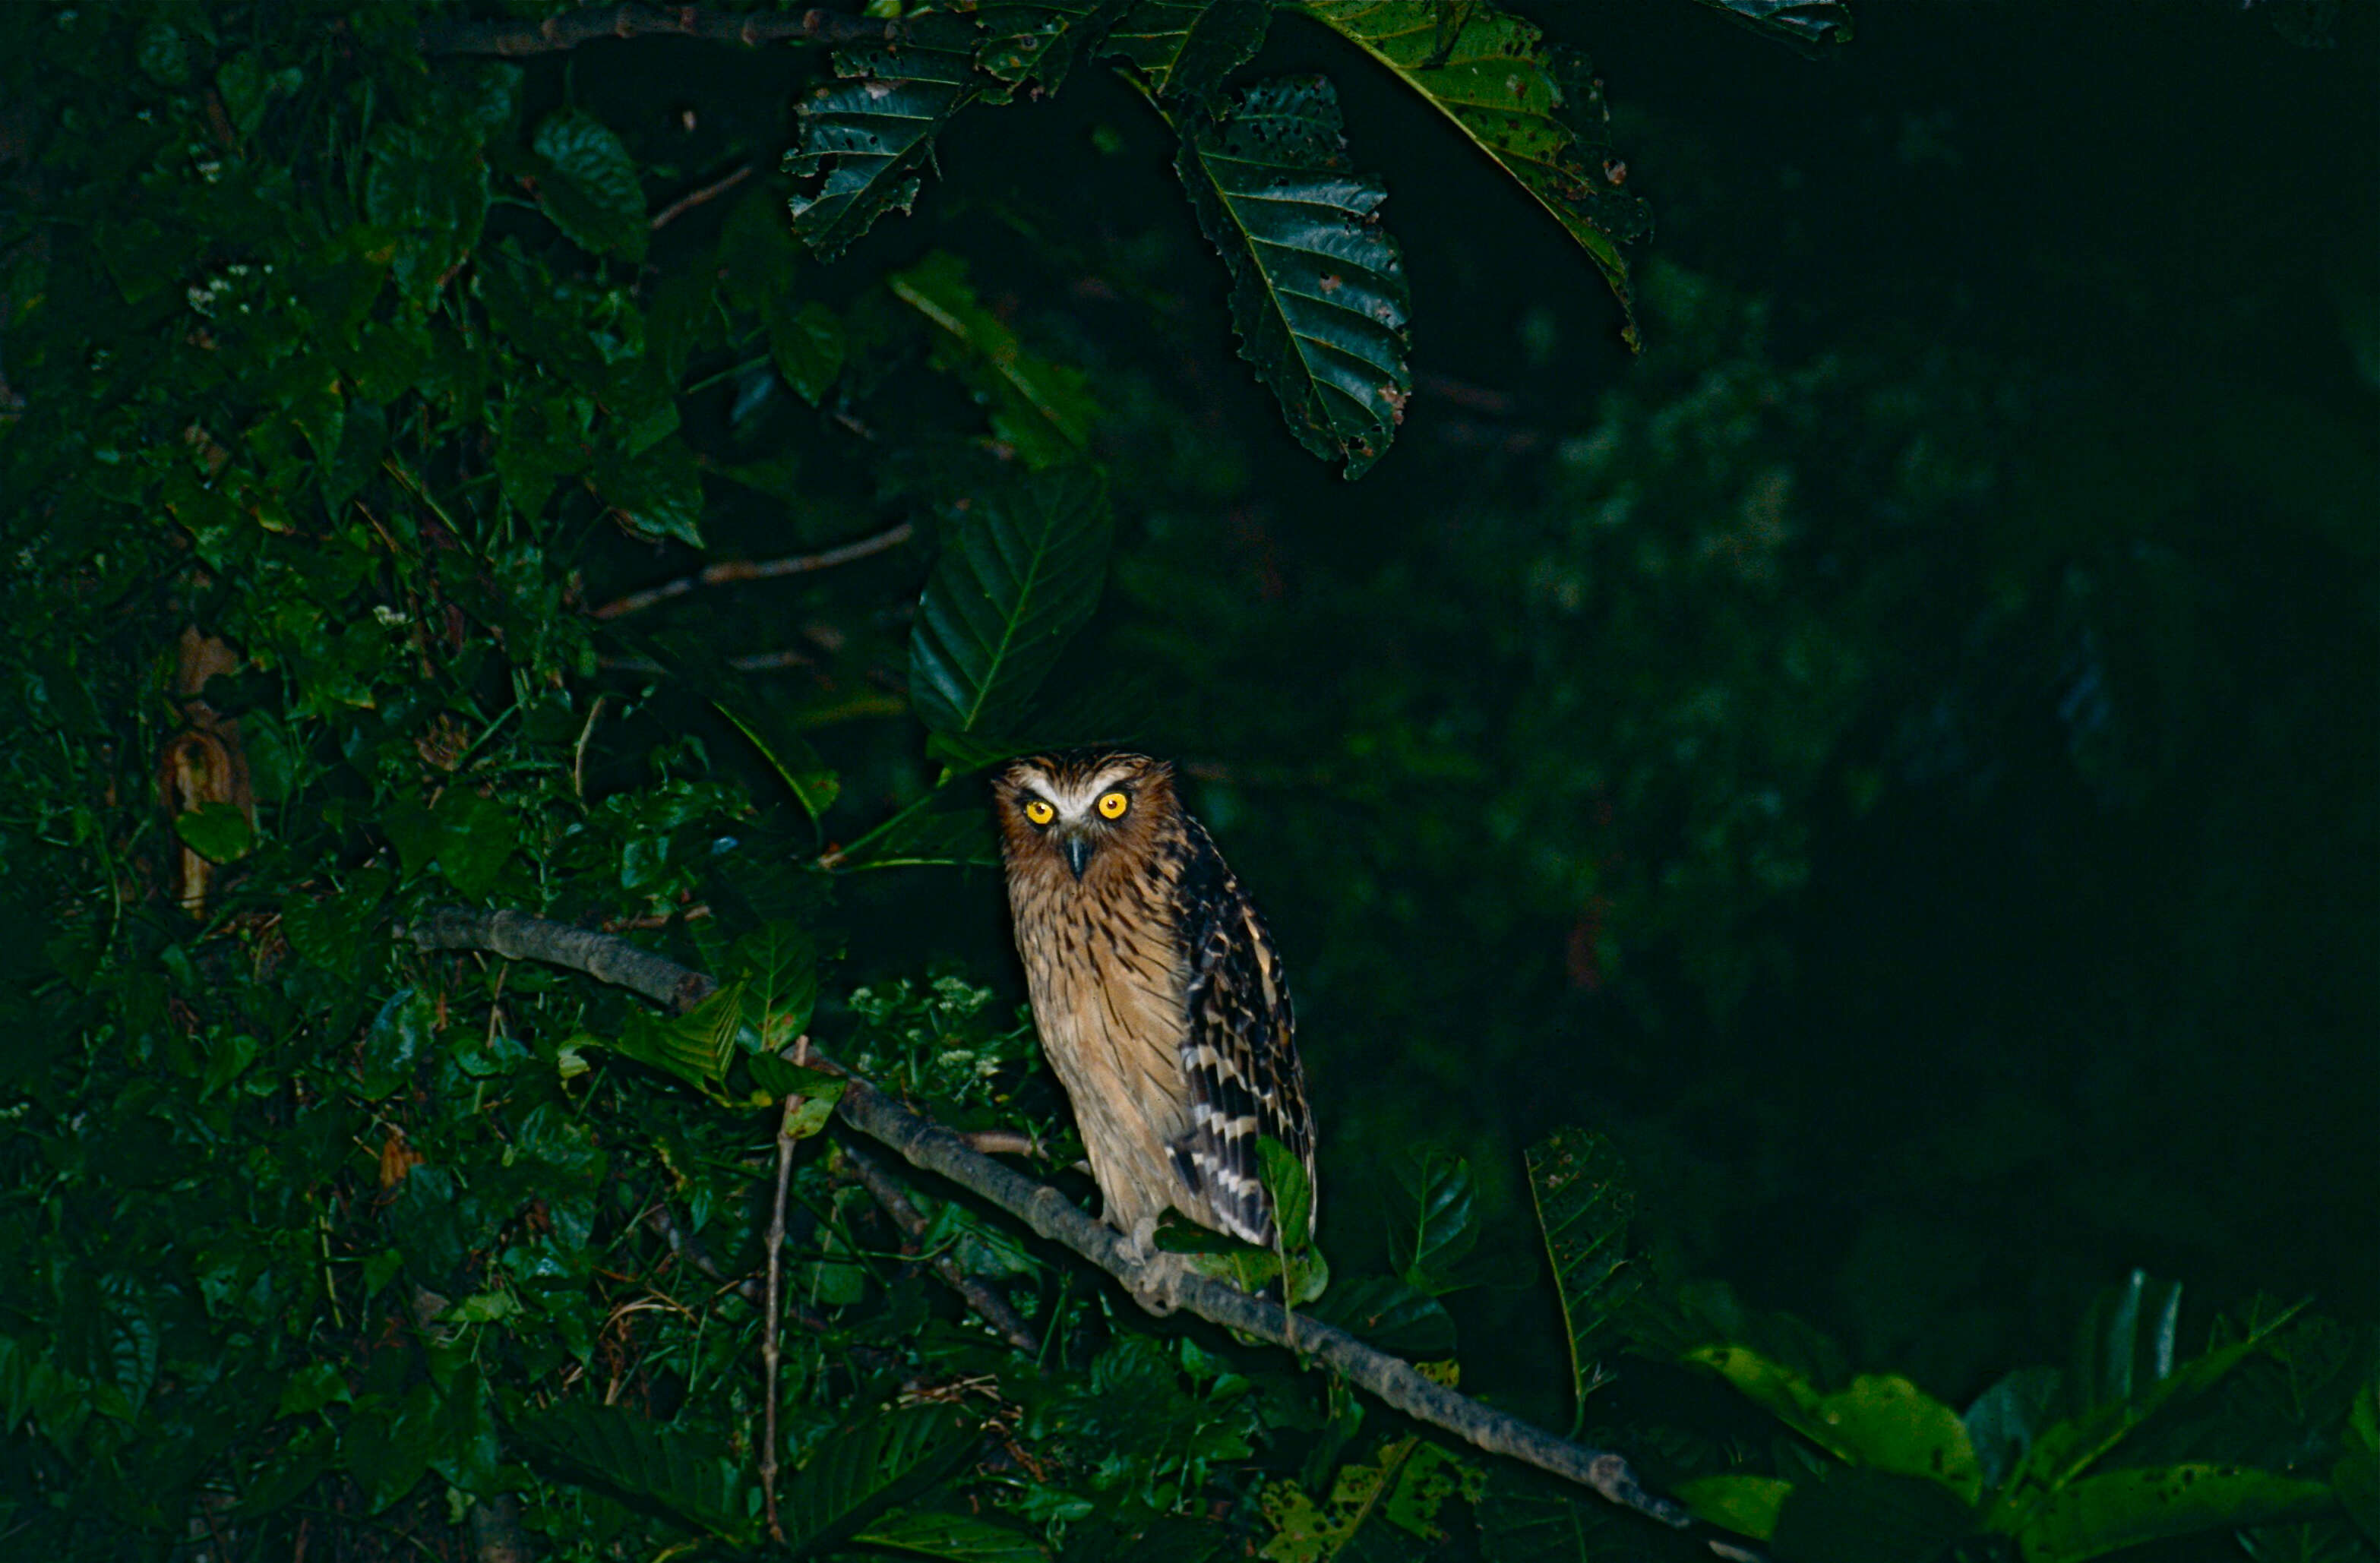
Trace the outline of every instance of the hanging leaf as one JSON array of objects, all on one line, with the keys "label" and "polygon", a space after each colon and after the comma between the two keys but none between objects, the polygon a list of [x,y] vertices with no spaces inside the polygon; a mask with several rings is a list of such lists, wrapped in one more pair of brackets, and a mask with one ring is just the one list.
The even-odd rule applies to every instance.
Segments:
[{"label": "hanging leaf", "polygon": [[983,37],[976,60],[978,67],[1003,86],[985,93],[987,102],[1004,103],[1023,89],[1037,93],[1055,90],[1086,47],[1093,47],[1124,6],[1127,0],[982,0],[975,14]]},{"label": "hanging leaf", "polygon": [[1627,264],[1619,248],[1650,231],[1644,203],[1620,188],[1626,173],[1604,138],[1605,108],[1585,62],[1548,42],[1536,26],[1485,0],[1463,8],[1452,37],[1441,35],[1449,8],[1436,0],[1301,0],[1299,8],[1352,42],[1398,76],[1513,176],[1591,257],[1624,309],[1623,337],[1633,348],[1638,345]]},{"label": "hanging leaf", "polygon": [[889,210],[909,211],[933,157],[933,138],[976,94],[972,66],[977,33],[967,18],[929,12],[908,19],[901,45],[839,50],[833,62],[839,83],[820,86],[798,109],[798,140],[784,167],[795,179],[818,181],[814,189],[790,201],[794,231],[820,259],[833,260]]},{"label": "hanging leaf", "polygon": [[889,276],[888,287],[937,328],[936,366],[955,373],[990,407],[993,430],[1035,469],[1081,460],[1099,408],[1086,390],[1082,371],[1039,358],[1026,351],[1014,333],[978,300],[961,260],[939,249],[917,264]]},{"label": "hanging leaf", "polygon": [[945,1406],[923,1405],[881,1413],[832,1435],[801,1468],[785,1492],[782,1510],[788,1543],[799,1550],[822,1551],[850,1537],[876,1515],[924,1491],[967,1455],[975,1442]]},{"label": "hanging leaf", "polygon": [[699,468],[692,454],[680,440],[667,439],[637,455],[608,454],[598,462],[594,477],[597,489],[612,507],[612,514],[635,536],[649,540],[670,539],[699,549],[702,545],[700,528],[704,504]]},{"label": "hanging leaf", "polygon": [[947,530],[943,549],[920,600],[911,641],[910,690],[913,707],[929,727],[949,732],[997,731],[1017,719],[1072,637],[1096,609],[1102,585],[1111,529],[1103,482],[1082,467],[1039,473],[1008,489],[980,494]]},{"label": "hanging leaf", "polygon": [[539,205],[572,242],[593,254],[614,254],[633,263],[644,258],[649,231],[648,204],[638,180],[637,163],[618,136],[597,118],[574,109],[552,114],[539,125],[532,148],[547,165],[538,182]]},{"label": "hanging leaf", "polygon": [[1270,0],[1135,0],[1106,36],[1105,53],[1122,57],[1160,98],[1197,100],[1217,90],[1225,77],[1255,56],[1265,40],[1273,8]]},{"label": "hanging leaf", "polygon": [[1626,1256],[1625,1241],[1634,1202],[1615,1152],[1602,1136],[1565,1128],[1528,1149],[1524,1156],[1532,1193],[1562,1309],[1572,1365],[1575,1412],[1573,1430],[1583,1424],[1586,1399],[1604,1381],[1597,1359],[1608,1319],[1639,1284]]},{"label": "hanging leaf", "polygon": [[1314,454],[1345,458],[1345,477],[1357,478],[1388,450],[1412,386],[1406,327],[1408,299],[1398,247],[1376,220],[1386,191],[1378,182],[1355,174],[1346,158],[1336,91],[1322,78],[1283,78],[1258,84],[1239,94],[1218,121],[1194,123],[1183,139],[1176,167],[1208,238],[1216,245],[1232,279],[1230,303],[1243,354],[1277,395],[1292,432]]},{"label": "hanging leaf", "polygon": [[744,984],[727,984],[684,1015],[662,1017],[642,1010],[629,1010],[614,1048],[624,1056],[674,1074],[701,1089],[717,1090],[735,1055],[737,1034],[743,1021],[745,999]]}]

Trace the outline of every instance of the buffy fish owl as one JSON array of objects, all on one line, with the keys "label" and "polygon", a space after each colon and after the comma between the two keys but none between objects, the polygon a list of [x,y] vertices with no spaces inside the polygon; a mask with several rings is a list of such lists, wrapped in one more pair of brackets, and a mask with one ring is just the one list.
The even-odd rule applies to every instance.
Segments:
[{"label": "buffy fish owl", "polygon": [[1264,1247],[1275,1240],[1272,1204],[1260,1178],[1259,1136],[1279,1139],[1313,1171],[1314,1136],[1280,960],[1266,927],[1203,827],[1181,807],[1171,764],[1135,753],[1071,753],[1014,760],[994,780],[995,806],[1014,927],[1038,1031],[1073,1105],[1108,1220],[1146,1251],[1158,1218],[1170,1206],[1198,1224]]}]

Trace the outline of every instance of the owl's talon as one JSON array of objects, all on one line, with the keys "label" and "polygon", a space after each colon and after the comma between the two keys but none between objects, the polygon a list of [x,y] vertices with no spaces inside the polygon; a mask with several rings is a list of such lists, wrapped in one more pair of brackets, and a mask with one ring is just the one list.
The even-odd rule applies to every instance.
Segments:
[{"label": "owl's talon", "polygon": [[1157,1316],[1169,1315],[1182,1304],[1181,1283],[1189,1267],[1184,1255],[1145,1249],[1137,1261],[1139,1268],[1128,1287],[1135,1301],[1147,1312]]}]

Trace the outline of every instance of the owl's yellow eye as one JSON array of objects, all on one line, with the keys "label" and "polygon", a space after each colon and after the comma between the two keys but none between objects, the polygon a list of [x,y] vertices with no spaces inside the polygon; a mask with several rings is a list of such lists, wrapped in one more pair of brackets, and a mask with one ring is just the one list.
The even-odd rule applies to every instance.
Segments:
[{"label": "owl's yellow eye", "polygon": [[1096,807],[1102,818],[1111,820],[1120,818],[1128,811],[1129,800],[1127,794],[1121,791],[1110,791],[1099,799]]},{"label": "owl's yellow eye", "polygon": [[1052,805],[1044,800],[1037,798],[1029,800],[1025,804],[1023,811],[1029,822],[1036,826],[1047,826],[1055,818],[1055,810]]}]

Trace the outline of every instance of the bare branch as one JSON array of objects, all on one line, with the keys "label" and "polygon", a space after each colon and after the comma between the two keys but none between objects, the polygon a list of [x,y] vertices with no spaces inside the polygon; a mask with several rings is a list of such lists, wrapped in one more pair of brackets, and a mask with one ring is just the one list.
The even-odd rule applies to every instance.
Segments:
[{"label": "bare branch", "polygon": [[747,163],[719,180],[688,193],[652,217],[649,224],[649,231],[657,231],[689,211],[714,199],[737,186],[754,172],[755,165]]},{"label": "bare branch", "polygon": [[812,572],[859,560],[901,545],[915,535],[915,524],[905,522],[869,537],[823,551],[764,561],[724,561],[690,575],[616,599],[594,609],[591,615],[599,620],[609,620],[639,611],[699,588],[772,578]]},{"label": "bare branch", "polygon": [[764,1443],[759,1462],[768,1530],[772,1540],[782,1544],[784,1539],[779,1513],[776,1487],[779,1461],[778,1404],[782,1354],[779,1309],[783,1291],[783,1254],[792,1158],[798,1139],[794,1127],[803,1098],[789,1094],[783,1101],[775,1145],[775,1177],[772,1213],[766,1242],[765,1294],[762,1344],[764,1380]]},{"label": "bare branch", "polygon": [[781,42],[831,45],[898,42],[903,30],[900,23],[820,8],[769,14],[714,11],[688,5],[662,8],[634,5],[595,6],[528,24],[498,21],[449,23],[422,29],[419,44],[423,55],[489,55],[515,57],[568,50],[588,42],[650,35],[687,37],[752,47]]},{"label": "bare branch", "polygon": [[[980,1278],[965,1272],[949,1254],[940,1254],[926,1259],[936,1274],[1014,1349],[1030,1356],[1038,1356],[1040,1340],[1008,1302]],[[928,1222],[883,1165],[858,1145],[845,1145],[845,1154],[861,1183],[904,1234],[903,1253],[919,1257]]]},{"label": "bare branch", "polygon": [[[835,1110],[848,1126],[1015,1217],[1042,1237],[1068,1248],[1119,1279],[1136,1299],[1157,1297],[1219,1325],[1312,1356],[1394,1408],[1471,1443],[1589,1487],[1619,1506],[1681,1530],[1694,1523],[1683,1507],[1642,1486],[1624,1456],[1568,1441],[1423,1376],[1409,1364],[1369,1346],[1347,1332],[1195,1272],[1171,1276],[1131,1253],[1123,1235],[1084,1213],[1056,1190],[976,1152],[958,1135],[916,1114],[868,1082],[811,1049],[808,1064],[845,1074],[848,1083]],[[406,933],[421,949],[477,949],[576,968],[674,1009],[689,1008],[716,987],[711,978],[613,938],[517,913],[449,910]]]}]

